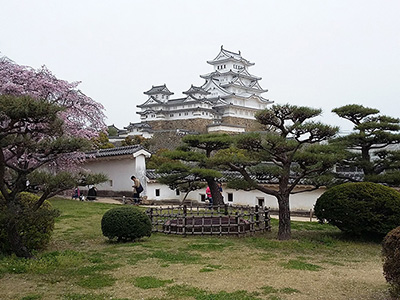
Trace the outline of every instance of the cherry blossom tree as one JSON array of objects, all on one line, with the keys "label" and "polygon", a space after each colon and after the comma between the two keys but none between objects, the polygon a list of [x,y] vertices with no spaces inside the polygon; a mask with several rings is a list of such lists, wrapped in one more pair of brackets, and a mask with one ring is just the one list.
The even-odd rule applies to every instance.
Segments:
[{"label": "cherry blossom tree", "polygon": [[29,189],[28,181],[41,187],[41,193],[37,202],[32,204],[32,211],[38,210],[46,199],[53,196],[63,190],[71,188],[83,181],[92,183],[104,181],[104,176],[84,173],[76,166],[85,159],[84,151],[90,149],[92,139],[97,137],[99,133],[105,130],[103,106],[81,92],[77,89],[79,82],[70,82],[58,79],[44,66],[38,70],[28,67],[19,65],[4,56],[0,60],[0,190],[1,194],[0,201],[5,201],[7,209],[8,233],[9,241],[16,256],[30,257],[32,253],[24,246],[21,237],[24,228],[19,228],[18,220],[22,212],[19,194]]}]

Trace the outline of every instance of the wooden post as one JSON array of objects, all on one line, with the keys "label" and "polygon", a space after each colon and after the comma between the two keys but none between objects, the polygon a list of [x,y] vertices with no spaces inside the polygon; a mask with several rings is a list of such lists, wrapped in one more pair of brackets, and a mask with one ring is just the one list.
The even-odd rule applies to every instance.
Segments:
[{"label": "wooden post", "polygon": [[149,218],[150,218],[153,230],[154,231],[153,216],[153,208],[150,208],[149,213]]},{"label": "wooden post", "polygon": [[187,222],[186,218],[187,214],[187,207],[185,204],[183,207],[183,235],[186,236],[186,228]]},{"label": "wooden post", "polygon": [[236,212],[235,219],[237,227],[237,234],[239,237],[240,233],[239,218],[239,214],[240,213]]},{"label": "wooden post", "polygon": [[310,209],[310,215],[309,213],[310,221],[311,223],[312,221],[313,215],[313,211],[314,210]]},{"label": "wooden post", "polygon": [[257,229],[259,229],[259,207],[257,204],[255,207],[255,220]]},{"label": "wooden post", "polygon": [[265,229],[269,231],[271,230],[270,219],[270,213],[269,208],[265,207],[264,209],[265,215]]}]

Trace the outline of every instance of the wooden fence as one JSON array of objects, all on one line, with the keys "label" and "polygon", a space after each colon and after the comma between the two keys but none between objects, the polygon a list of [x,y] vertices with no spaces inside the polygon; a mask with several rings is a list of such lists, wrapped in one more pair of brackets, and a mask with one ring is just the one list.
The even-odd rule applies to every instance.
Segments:
[{"label": "wooden fence", "polygon": [[196,206],[196,207],[184,205],[179,206],[170,206],[162,208],[149,208],[146,212],[151,219],[153,232],[160,232],[168,234],[187,235],[235,235],[252,234],[259,231],[271,231],[269,208],[255,207],[230,206],[226,205],[210,208]]}]

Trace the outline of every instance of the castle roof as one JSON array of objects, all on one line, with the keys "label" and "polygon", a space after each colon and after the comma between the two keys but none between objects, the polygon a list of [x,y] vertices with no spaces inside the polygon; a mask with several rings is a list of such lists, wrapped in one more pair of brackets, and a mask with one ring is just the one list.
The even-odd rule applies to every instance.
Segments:
[{"label": "castle roof", "polygon": [[159,100],[158,100],[152,96],[150,96],[148,100],[144,103],[139,105],[137,105],[137,107],[142,108],[142,107],[158,105],[163,104],[163,102]]},{"label": "castle roof", "polygon": [[135,154],[140,151],[144,151],[146,156],[150,156],[150,153],[144,149],[141,145],[132,145],[130,146],[118,147],[106,149],[92,150],[94,151],[85,152],[86,159],[91,159],[105,157],[121,156],[126,155],[131,155]]},{"label": "castle roof", "polygon": [[229,71],[223,72],[216,70],[210,73],[204,75],[200,75],[201,78],[206,79],[210,78],[215,77],[226,75],[238,76],[244,78],[246,78],[252,80],[261,80],[262,78],[250,74],[246,69],[242,69],[237,71],[230,69]]},{"label": "castle roof", "polygon": [[131,123],[127,126],[123,128],[128,129],[129,129],[129,130],[134,128],[141,129],[151,129],[151,126],[147,123]]},{"label": "castle roof", "polygon": [[239,62],[247,66],[251,66],[255,64],[253,63],[252,63],[242,57],[240,51],[237,53],[229,51],[225,49],[224,50],[222,45],[221,49],[218,55],[212,60],[206,62],[208,63],[212,65],[213,65],[228,61],[232,61]]},{"label": "castle roof", "polygon": [[183,92],[183,94],[185,94],[189,95],[197,93],[199,94],[203,94],[205,95],[210,94],[210,93],[206,91],[201,87],[197,87],[193,85],[192,84],[188,91]]},{"label": "castle roof", "polygon": [[237,98],[248,99],[254,97],[255,97],[261,101],[267,104],[273,103],[275,102],[268,99],[262,97],[254,94],[248,95],[250,96],[245,96],[239,95],[235,94],[237,95],[230,95],[226,97],[224,97],[227,101],[231,98]]},{"label": "castle roof", "polygon": [[149,95],[162,94],[167,95],[171,95],[175,94],[167,89],[166,84],[163,85],[155,86],[154,86],[149,90],[145,92],[144,93],[144,94]]},{"label": "castle roof", "polygon": [[247,90],[251,90],[259,92],[266,92],[269,90],[263,90],[257,81],[253,81],[249,83],[251,84],[245,84],[240,77],[236,77],[230,82],[224,83],[220,86],[225,88],[231,86],[237,86],[243,89]]}]

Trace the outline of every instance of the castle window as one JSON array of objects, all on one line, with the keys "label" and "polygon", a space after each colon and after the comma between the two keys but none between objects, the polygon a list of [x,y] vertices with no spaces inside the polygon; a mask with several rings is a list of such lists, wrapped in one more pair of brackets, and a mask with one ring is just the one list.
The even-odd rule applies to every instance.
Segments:
[{"label": "castle window", "polygon": [[173,117],[174,117],[174,114],[171,114],[168,116]]},{"label": "castle window", "polygon": [[179,113],[179,116],[181,116],[181,113]]},{"label": "castle window", "polygon": [[228,202],[233,202],[233,193],[228,193]]},{"label": "castle window", "polygon": [[205,202],[206,199],[205,194],[200,194],[200,196],[201,202]]},{"label": "castle window", "polygon": [[160,189],[155,189],[155,196],[158,197],[160,196]]},{"label": "castle window", "polygon": [[188,112],[185,112],[185,115],[188,115]]}]

